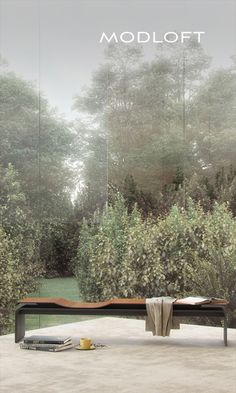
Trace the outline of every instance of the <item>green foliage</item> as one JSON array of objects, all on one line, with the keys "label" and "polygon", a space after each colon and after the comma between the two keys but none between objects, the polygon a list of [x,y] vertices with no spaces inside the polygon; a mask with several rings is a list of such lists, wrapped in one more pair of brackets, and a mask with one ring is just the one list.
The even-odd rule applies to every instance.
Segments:
[{"label": "green foliage", "polygon": [[[78,164],[78,156],[79,146],[73,141],[76,139],[70,124],[60,117],[56,111],[50,108],[42,92],[38,92],[33,84],[19,77],[12,72],[8,72],[6,67],[0,75],[0,96],[1,108],[0,131],[1,136],[0,155],[0,163],[1,167],[0,174],[0,196],[2,204],[1,215],[2,224],[7,233],[22,245],[18,249],[21,254],[21,260],[27,263],[34,258],[34,253],[37,242],[38,255],[42,249],[42,260],[49,270],[55,269],[61,272],[66,269],[62,255],[62,249],[63,239],[67,233],[67,227],[62,235],[62,228],[68,220],[73,211],[71,195],[76,186],[77,177],[75,173],[76,161]],[[54,222],[53,235],[52,233],[50,223]],[[15,177],[13,166],[17,172],[17,181]],[[54,265],[50,268],[49,263],[44,261],[49,261]],[[68,251],[64,250],[63,257]],[[50,247],[50,239],[53,245]],[[55,232],[59,234],[54,236]]]},{"label": "green foliage", "polygon": [[[157,200],[152,193],[148,192],[144,192],[143,190],[140,190],[132,175],[127,175],[124,181],[123,187],[121,188],[123,196],[126,202],[128,209],[129,214],[133,209],[136,204],[138,208],[142,213],[142,216],[147,217],[150,213],[156,215],[159,211],[157,204]],[[111,194],[109,191],[109,195]]]},{"label": "green foliage", "polygon": [[205,293],[210,296],[216,296],[213,294],[217,294],[217,296],[229,299],[236,305],[236,223],[225,204],[220,205],[216,203],[213,210],[212,214],[208,213],[204,221],[204,232],[202,237],[202,241],[198,244],[197,251],[197,260],[199,267],[196,273],[196,282],[195,289],[199,288],[199,292],[203,294]]},{"label": "green foliage", "polygon": [[[142,49],[132,45],[108,45],[105,56],[105,64],[101,65],[94,74],[90,86],[85,90],[83,95],[76,98],[74,107],[79,111],[87,112],[89,127],[83,126],[88,131],[83,133],[82,140],[92,134],[93,124],[97,135],[104,135],[104,130],[108,144],[108,174],[110,182],[116,185],[121,190],[123,182],[127,175],[132,175],[140,188],[146,193],[159,193],[164,184],[170,184],[173,180],[177,168],[185,167],[185,173],[192,173],[191,165],[196,164],[193,152],[195,140],[188,132],[188,141],[184,141],[183,128],[183,78],[185,79],[186,97],[186,123],[188,127],[192,128],[192,99],[196,96],[205,71],[209,65],[209,59],[199,44],[191,40],[185,47],[185,66],[183,66],[183,45],[175,46],[175,50],[169,47],[158,52],[152,61],[144,62]],[[91,182],[91,173],[85,172],[85,182]],[[86,150],[91,150],[89,143]]]},{"label": "green foliage", "polygon": [[[105,55],[105,61],[93,75],[90,85],[84,90],[83,95],[75,99],[75,109],[87,113],[87,123],[75,125],[84,148],[82,154],[84,164],[83,177],[88,190],[94,191],[92,184],[97,188],[98,170],[97,166],[98,160],[97,148],[93,141],[99,137],[107,140],[108,149],[106,157],[108,161],[106,171],[104,162],[103,170],[107,173],[110,183],[124,194],[129,210],[136,201],[144,216],[151,211],[156,215],[162,215],[168,213],[172,205],[176,203],[184,205],[189,195],[194,201],[199,202],[205,211],[211,210],[215,200],[222,202],[229,201],[231,209],[236,212],[236,195],[235,186],[224,185],[219,193],[215,181],[217,172],[231,164],[235,167],[235,149],[236,144],[235,121],[236,117],[235,92],[236,81],[235,64],[224,69],[206,71],[211,61],[199,43],[190,39],[186,45],[164,45],[152,61],[144,61],[142,50],[130,45],[108,45]],[[90,191],[87,198],[92,199]],[[186,105],[183,112],[183,100]],[[97,205],[91,201],[90,206]],[[226,189],[225,196],[222,189]]]},{"label": "green foliage", "polygon": [[0,334],[3,334],[7,329],[10,323],[10,313],[14,306],[19,296],[20,292],[20,283],[18,279],[18,275],[15,260],[13,254],[12,255],[13,244],[6,235],[1,226],[0,229],[0,273],[1,277],[0,294]]},{"label": "green foliage", "polygon": [[41,235],[40,254],[40,258],[46,271],[46,277],[61,277],[71,275],[73,270],[72,261],[76,253],[78,245],[78,238],[81,225],[72,215],[69,222],[63,222],[59,219],[45,219],[41,225]]},{"label": "green foliage", "polygon": [[20,182],[23,191],[27,198],[33,214],[37,218],[52,216],[61,216],[68,208],[68,194],[67,190],[73,188],[72,179],[72,170],[69,165],[65,165],[65,161],[70,158],[72,162],[75,154],[72,145],[72,133],[68,124],[56,114],[56,112],[50,109],[47,101],[42,94],[39,96],[38,92],[32,84],[18,77],[13,73],[7,72],[3,72],[0,77],[0,93],[1,111],[0,132],[1,136],[0,157],[1,166],[6,169],[10,162],[18,172]]},{"label": "green foliage", "polygon": [[226,69],[221,69],[211,72],[203,85],[200,86],[192,107],[192,113],[194,122],[192,124],[191,134],[195,141],[196,147],[195,151],[197,160],[201,162],[205,172],[212,176],[223,166],[227,167],[232,164],[235,168],[235,152],[236,144],[235,131],[236,109],[236,97],[235,93],[236,89],[236,76],[234,67],[230,67]]},{"label": "green foliage", "polygon": [[19,245],[17,248],[17,252],[20,260],[27,265],[37,258],[38,250],[37,248],[38,244],[38,230],[34,219],[32,213],[27,204],[26,198],[21,188],[19,180],[19,176],[10,163],[7,169],[0,169],[0,199],[1,203],[0,212],[0,223],[6,233],[10,239],[14,240],[15,246]]},{"label": "green foliage", "polygon": [[129,239],[127,259],[131,265],[132,275],[132,281],[129,282],[129,291],[132,297],[153,296],[157,296],[163,292],[164,272],[163,266],[161,264],[161,258],[158,246],[157,238],[159,231],[158,227],[153,224],[152,220],[143,221],[139,220],[136,223],[135,227],[131,228]]},{"label": "green foliage", "polygon": [[42,271],[42,267],[39,262],[38,235],[38,230],[35,222],[32,217],[32,213],[28,207],[25,196],[21,189],[18,175],[11,164],[6,170],[0,169],[0,227],[1,233],[0,237],[1,257],[1,282],[0,305],[3,315],[1,319],[0,330],[5,329],[9,320],[9,316],[17,300],[21,297],[37,288],[37,279],[40,275]]},{"label": "green foliage", "polygon": [[174,205],[167,216],[162,218],[142,220],[136,206],[128,216],[123,199],[119,197],[113,206],[107,207],[98,220],[97,216],[92,223],[84,222],[81,234],[80,243],[76,260],[76,273],[82,297],[88,300],[102,300],[114,297],[148,297],[162,295],[169,295],[177,297],[189,295],[197,295],[222,297],[230,300],[232,308],[236,301],[236,223],[226,205],[215,204],[212,212],[205,212],[201,206],[196,204],[189,198],[186,209]]},{"label": "green foliage", "polygon": [[80,245],[76,262],[76,275],[78,279],[80,291],[85,299],[92,300],[107,299],[115,295],[123,297],[131,295],[130,289],[133,278],[133,272],[127,255],[128,251],[128,241],[131,229],[135,227],[140,220],[140,214],[135,208],[129,216],[123,198],[119,197],[113,206],[106,206],[98,221],[97,213],[90,224],[84,220],[80,236]]}]

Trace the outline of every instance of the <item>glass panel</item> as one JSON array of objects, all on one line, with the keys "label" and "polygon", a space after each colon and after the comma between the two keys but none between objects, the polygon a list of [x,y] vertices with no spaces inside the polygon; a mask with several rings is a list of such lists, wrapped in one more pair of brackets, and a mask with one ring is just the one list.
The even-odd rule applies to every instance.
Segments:
[{"label": "glass panel", "polygon": [[[132,1],[132,7],[122,0],[0,0],[0,159],[1,237],[8,236],[14,243],[15,268],[19,273],[13,285],[16,290],[25,280],[34,295],[78,299],[77,284],[73,277],[73,262],[78,250],[80,233],[83,218],[97,218],[96,211],[103,209],[107,201],[113,201],[117,192],[123,193],[130,211],[136,201],[145,219],[150,214],[163,218],[175,203],[185,208],[190,198],[202,205],[205,211],[211,211],[215,201],[227,203],[234,217],[236,216],[235,107],[235,1],[191,1],[191,6],[185,1]],[[42,269],[43,278],[37,292],[30,279]],[[29,321],[31,327],[51,323],[46,317]],[[23,287],[15,295],[13,303],[24,294]],[[197,34],[198,29],[205,33]]]},{"label": "glass panel", "polygon": [[[7,238],[12,255],[5,258],[5,276],[1,278],[5,287],[5,295],[8,299],[1,299],[1,304],[6,301],[6,314],[11,307],[30,290],[35,289],[34,278],[40,270],[39,257],[39,216],[40,212],[39,189],[39,181],[40,177],[39,164],[40,122],[39,112],[40,108],[39,85],[39,46],[38,13],[37,3],[28,1],[4,1],[0,2],[1,19],[0,23],[1,29],[0,54],[1,58],[0,105],[1,116],[0,125],[1,140],[0,147],[0,168],[1,174],[0,179],[1,211],[1,229]],[[12,298],[8,294],[12,292]]]},{"label": "glass panel", "polygon": [[[83,218],[90,218],[97,209],[102,209],[107,199],[107,148],[106,135],[101,127],[98,128],[90,116],[80,110],[81,91],[87,71],[86,67],[92,68],[91,60],[86,59],[89,48],[89,38],[77,39],[83,35],[83,20],[87,18],[88,10],[84,2],[48,1],[40,2],[40,89],[41,95],[40,118],[40,165],[41,241],[40,256],[46,269],[46,275],[41,290],[41,296],[62,297],[78,301],[78,290],[76,280],[70,277],[73,270],[73,259],[78,251],[79,235]],[[52,318],[41,316],[41,324],[46,325],[81,320],[81,317],[62,317]]]}]

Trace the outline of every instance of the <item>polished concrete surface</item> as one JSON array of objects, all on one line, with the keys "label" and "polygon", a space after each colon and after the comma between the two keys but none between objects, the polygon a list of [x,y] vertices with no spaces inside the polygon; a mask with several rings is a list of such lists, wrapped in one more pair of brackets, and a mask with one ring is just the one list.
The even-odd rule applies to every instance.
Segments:
[{"label": "polished concrete surface", "polygon": [[91,337],[95,343],[107,344],[106,348],[89,351],[80,351],[73,348],[66,351],[57,353],[21,350],[19,344],[15,344],[13,335],[0,336],[0,393],[52,393],[56,392],[63,393],[163,393],[236,393],[236,329],[228,329],[228,347],[224,347],[223,340],[223,329],[219,328],[190,325],[181,325],[180,330],[172,330],[170,338],[155,337],[149,332],[145,332],[144,320],[117,318],[100,318],[86,321],[31,331],[26,334],[71,335],[74,343],[78,344],[80,337]]}]

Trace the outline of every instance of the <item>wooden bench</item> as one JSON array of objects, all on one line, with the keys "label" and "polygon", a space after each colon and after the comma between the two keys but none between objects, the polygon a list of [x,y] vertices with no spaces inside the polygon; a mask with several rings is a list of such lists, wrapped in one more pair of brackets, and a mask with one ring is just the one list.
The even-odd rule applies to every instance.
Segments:
[{"label": "wooden bench", "polygon": [[[16,343],[23,339],[25,335],[25,315],[83,315],[106,316],[147,316],[145,299],[114,299],[109,301],[94,303],[84,303],[71,301],[61,298],[24,298],[18,304],[15,313],[15,341]],[[182,304],[177,301],[173,302],[173,316],[182,317],[195,317],[220,318],[223,322],[223,337],[225,346],[227,346],[227,307],[228,303],[226,301],[199,305]]]}]

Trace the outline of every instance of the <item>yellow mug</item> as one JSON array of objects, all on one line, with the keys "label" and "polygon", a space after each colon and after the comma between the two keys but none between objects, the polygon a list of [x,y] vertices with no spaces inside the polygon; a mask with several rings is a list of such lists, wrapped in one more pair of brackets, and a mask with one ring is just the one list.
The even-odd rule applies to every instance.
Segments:
[{"label": "yellow mug", "polygon": [[90,349],[90,348],[92,344],[92,340],[88,338],[81,338],[80,341],[80,348],[83,349]]}]

